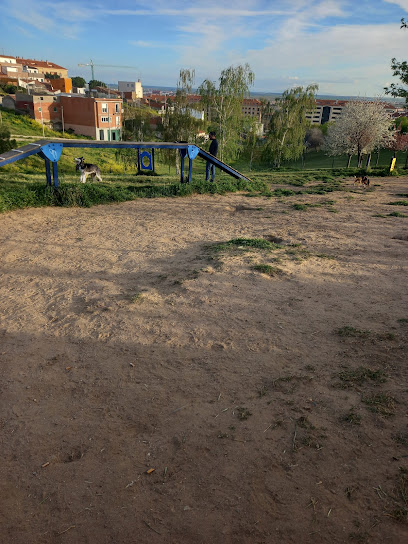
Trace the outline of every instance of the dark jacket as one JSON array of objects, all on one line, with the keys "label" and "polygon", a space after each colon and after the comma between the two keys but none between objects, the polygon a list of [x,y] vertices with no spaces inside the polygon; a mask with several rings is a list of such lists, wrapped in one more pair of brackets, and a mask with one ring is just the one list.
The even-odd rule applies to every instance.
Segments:
[{"label": "dark jacket", "polygon": [[217,156],[218,148],[218,143],[216,139],[212,139],[211,142],[209,149],[209,153],[213,155],[213,156]]}]

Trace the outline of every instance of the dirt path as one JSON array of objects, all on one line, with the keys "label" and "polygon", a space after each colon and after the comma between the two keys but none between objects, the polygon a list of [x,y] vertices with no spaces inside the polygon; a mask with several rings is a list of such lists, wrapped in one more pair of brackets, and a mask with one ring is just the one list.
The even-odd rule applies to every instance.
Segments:
[{"label": "dirt path", "polygon": [[[408,218],[386,216],[396,210],[405,214],[406,207],[387,205],[408,191],[407,178],[377,180],[373,191],[272,199],[238,195],[146,200],[88,209],[32,209],[0,215],[0,341],[1,415],[0,542],[11,544],[160,543],[184,544],[402,542],[407,533],[406,515],[408,490],[407,359],[408,306],[407,296]],[[215,252],[214,244],[238,238],[263,239],[281,243],[273,250],[230,247]],[[321,204],[296,211],[292,204]]]}]

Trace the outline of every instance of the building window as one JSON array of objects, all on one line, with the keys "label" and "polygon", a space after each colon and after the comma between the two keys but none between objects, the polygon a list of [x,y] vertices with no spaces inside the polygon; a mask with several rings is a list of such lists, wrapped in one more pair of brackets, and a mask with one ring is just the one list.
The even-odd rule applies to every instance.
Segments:
[{"label": "building window", "polygon": [[43,97],[40,97],[40,100],[43,100]]},{"label": "building window", "polygon": [[57,108],[55,106],[53,110],[55,111],[53,112],[57,112]]},{"label": "building window", "polygon": [[57,99],[57,97],[53,97],[53,101],[56,101]]},{"label": "building window", "polygon": [[120,109],[119,111],[119,104],[116,103],[115,106],[115,112],[118,113],[119,113]]},{"label": "building window", "polygon": [[116,116],[116,126],[120,126],[120,116]]},{"label": "building window", "polygon": [[111,122],[112,118],[110,117],[101,117],[101,122]]},{"label": "building window", "polygon": [[101,129],[99,131],[99,138],[100,140],[104,140],[104,131],[105,130]]},{"label": "building window", "polygon": [[102,103],[102,111],[103,113],[107,113],[108,112],[107,103]]}]

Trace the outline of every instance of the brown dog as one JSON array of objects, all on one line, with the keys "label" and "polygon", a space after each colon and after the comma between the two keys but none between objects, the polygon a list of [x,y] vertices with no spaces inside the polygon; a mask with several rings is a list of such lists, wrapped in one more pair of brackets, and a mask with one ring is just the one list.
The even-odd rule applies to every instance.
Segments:
[{"label": "brown dog", "polygon": [[364,186],[364,187],[368,187],[370,183],[370,181],[368,177],[364,175],[365,176],[355,176],[355,179],[354,183],[360,184]]}]

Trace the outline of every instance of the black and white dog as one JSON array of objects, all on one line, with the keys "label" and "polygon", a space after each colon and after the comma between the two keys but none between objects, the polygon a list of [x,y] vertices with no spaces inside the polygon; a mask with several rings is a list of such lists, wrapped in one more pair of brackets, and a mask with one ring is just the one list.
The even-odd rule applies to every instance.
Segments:
[{"label": "black and white dog", "polygon": [[75,158],[76,164],[76,170],[81,172],[80,182],[85,183],[88,176],[92,175],[91,176],[101,182],[102,182],[101,172],[98,166],[91,164],[85,163],[83,157]]}]

